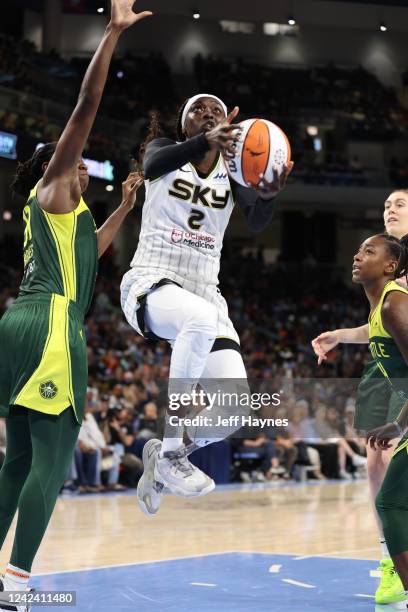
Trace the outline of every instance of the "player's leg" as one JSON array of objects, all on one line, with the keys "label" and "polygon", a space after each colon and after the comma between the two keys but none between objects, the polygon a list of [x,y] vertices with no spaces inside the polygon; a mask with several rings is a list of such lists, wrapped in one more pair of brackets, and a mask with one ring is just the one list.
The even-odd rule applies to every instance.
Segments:
[{"label": "player's leg", "polygon": [[76,420],[72,409],[67,409],[58,417],[48,415],[30,410],[28,414],[28,419],[32,450],[32,464],[21,492],[18,504],[18,519],[10,563],[6,571],[5,586],[6,590],[18,590],[26,586],[29,578],[33,561],[45,533],[59,493],[68,472],[71,462],[80,427]]},{"label": "player's leg", "polygon": [[[146,307],[146,322],[150,330],[157,336],[172,341],[172,352],[170,366],[170,379],[197,381],[201,376],[208,356],[214,343],[217,331],[217,312],[214,306],[202,298],[174,284],[167,284],[154,291],[147,296]],[[186,390],[191,390],[191,384],[186,384]]]},{"label": "player's leg", "polygon": [[[394,393],[390,393],[390,387],[379,370],[375,362],[371,362],[365,366],[362,378],[358,388],[354,425],[355,430],[364,434],[388,422],[394,421],[401,409],[403,401]],[[383,533],[382,526],[375,507],[375,499],[380,489],[393,453],[393,448],[381,453],[373,450],[367,445],[366,449],[367,455],[367,467],[370,497],[379,532],[379,539],[381,550],[381,558],[379,568],[381,572],[381,579],[375,594],[375,603],[392,602],[393,593],[399,593],[401,589],[400,579],[394,568]],[[393,446],[398,442],[395,440]]]},{"label": "player's leg", "polygon": [[[208,355],[214,343],[216,334],[217,312],[214,306],[202,298],[174,284],[167,284],[151,292],[146,298],[145,321],[148,329],[156,335],[171,342],[173,348],[170,365],[169,395],[189,393],[202,374]],[[198,495],[212,485],[212,481],[202,472],[193,466],[187,469],[179,462],[176,451],[183,446],[183,426],[167,428],[162,446],[156,439],[146,445],[143,453],[144,473],[138,485],[138,499],[143,512],[149,515],[155,514],[160,504],[164,483],[175,493],[183,495]],[[169,411],[167,418],[184,416],[183,410]]]},{"label": "player's leg", "polygon": [[381,552],[381,558],[379,569],[381,572],[381,580],[375,594],[375,599],[376,603],[381,604],[393,603],[401,600],[400,598],[401,584],[398,575],[394,569],[394,565],[389,552],[387,542],[384,535],[382,522],[376,507],[376,499],[382,487],[393,453],[398,442],[398,440],[391,441],[392,447],[384,451],[373,450],[368,443],[366,446],[367,458],[367,469],[370,497],[379,533]]},{"label": "player's leg", "polygon": [[[169,453],[160,454],[156,463],[159,473],[165,483],[177,494],[186,496],[194,496],[207,494],[214,489],[215,485],[214,481],[193,465],[188,459],[188,455],[196,449],[224,439],[242,427],[241,416],[249,414],[249,402],[242,405],[238,398],[249,392],[245,369],[238,345],[236,345],[237,350],[230,349],[216,350],[208,355],[200,383],[206,394],[222,395],[234,398],[227,403],[214,403],[211,409],[211,420],[202,424],[185,427],[185,444],[178,449]],[[161,471],[163,462],[167,458],[173,462],[186,479],[191,472],[197,476],[197,486],[189,488],[176,482],[172,475],[168,476],[167,465],[165,475]],[[217,425],[219,418],[227,417],[232,415],[237,415],[236,421],[231,420],[222,425]],[[205,407],[199,414],[199,416],[209,415]],[[190,412],[189,417],[194,415]]]},{"label": "player's leg", "polygon": [[27,410],[22,408],[12,408],[9,416],[6,420],[7,446],[5,459],[0,474],[0,549],[1,549],[16,511],[20,494],[31,467],[32,457],[32,453],[30,433]]},{"label": "player's leg", "polygon": [[[238,345],[232,341],[225,344],[236,348],[227,348],[211,352],[208,357],[200,383],[203,387],[206,394],[210,394],[214,397],[226,397],[228,401],[214,404],[209,412],[206,408],[199,415],[208,415],[212,418],[210,423],[186,427],[186,435],[191,442],[200,447],[222,440],[226,438],[242,427],[242,416],[248,416],[250,409],[249,402],[244,405],[234,399],[242,397],[246,394],[250,394],[245,367]],[[237,416],[236,421],[232,420],[224,425],[214,425],[222,419],[232,415]]]},{"label": "player's leg", "polygon": [[408,459],[406,441],[399,445],[401,449],[397,451],[390,462],[389,466],[380,490],[375,501],[376,508],[382,524],[387,545],[393,562],[403,584],[399,583],[399,590],[390,594],[389,600],[381,603],[391,603],[404,600],[408,591],[408,490],[406,485],[408,476]]}]

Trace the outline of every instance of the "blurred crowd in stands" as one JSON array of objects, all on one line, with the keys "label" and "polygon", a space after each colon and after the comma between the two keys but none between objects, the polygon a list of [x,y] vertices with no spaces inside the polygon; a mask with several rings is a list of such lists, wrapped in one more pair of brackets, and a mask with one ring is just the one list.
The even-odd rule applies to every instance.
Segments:
[{"label": "blurred crowd in stands", "polygon": [[[246,481],[300,477],[306,468],[312,477],[349,478],[364,462],[362,442],[352,429],[356,381],[368,356],[366,349],[349,345],[332,352],[326,362],[319,368],[309,342],[322,330],[359,325],[366,320],[367,310],[361,292],[349,289],[330,275],[331,282],[320,283],[329,276],[316,265],[302,278],[286,263],[267,264],[243,254],[223,259],[221,287],[240,338],[249,379],[285,389],[286,406],[262,411],[267,418],[289,418],[290,427],[252,428],[220,449],[227,457],[228,478]],[[395,91],[388,89],[363,68],[341,69],[331,64],[321,68],[288,70],[251,64],[239,59],[197,55],[193,66],[196,89],[214,91],[230,105],[239,104],[243,117],[257,115],[276,120],[290,136],[296,163],[295,178],[308,183],[359,186],[368,185],[368,172],[357,155],[348,158],[345,145],[349,139],[389,142],[407,134],[408,113],[399,102]],[[170,356],[169,346],[165,342],[147,343],[126,324],[119,305],[120,274],[110,256],[103,258],[94,303],[86,322],[89,363],[89,385],[86,414],[66,487],[82,492],[109,491],[136,486],[142,470],[141,455],[145,440],[162,434]],[[72,108],[88,59],[74,58],[68,63],[54,53],[42,55],[27,41],[17,42],[0,34],[0,86],[27,96],[23,109],[0,105],[0,130],[25,135],[33,143],[57,139],[64,121],[30,109],[30,95]],[[149,111],[159,110],[164,124],[170,132],[177,109],[187,92],[162,55],[150,53],[143,56],[128,55],[113,62],[100,113],[102,118],[126,122],[134,138],[133,157],[145,130]],[[0,245],[0,315],[9,307],[17,294],[20,277],[13,257],[19,247],[5,242]],[[129,159],[128,145],[113,137],[98,123],[92,134],[87,153],[98,159]],[[408,159],[392,158],[389,162],[389,178],[392,185],[406,187],[408,181]],[[312,114],[333,127],[323,133],[324,142],[306,130],[307,120]],[[4,422],[0,421],[0,463],[6,449]],[[320,378],[311,390],[295,381]],[[335,384],[336,379],[348,382]]]},{"label": "blurred crowd in stands", "polygon": [[[249,379],[276,389],[285,389],[285,406],[261,409],[262,416],[269,418],[289,417],[290,428],[249,429],[223,449],[233,467],[231,477],[239,480],[293,478],[303,466],[309,466],[312,477],[348,477],[351,471],[358,469],[362,447],[351,426],[357,380],[367,357],[367,350],[349,345],[333,351],[325,364],[318,367],[309,341],[321,331],[338,327],[360,325],[367,317],[365,301],[359,291],[348,289],[340,283],[328,281],[323,289],[321,283],[322,271],[317,266],[301,280],[286,263],[266,265],[250,256],[237,255],[232,259],[226,258],[222,266],[221,287],[229,305],[230,315],[241,338],[242,351]],[[94,302],[86,322],[89,364],[89,387],[86,414],[67,487],[89,492],[135,486],[142,471],[141,454],[145,440],[162,434],[171,350],[166,342],[147,342],[133,332],[123,317],[119,303],[120,275],[112,256],[102,259]],[[17,249],[5,244],[1,266],[0,314],[9,307],[18,291],[19,275],[9,257]],[[313,388],[298,383],[315,377],[320,379]],[[232,272],[240,269],[239,276]]]},{"label": "blurred crowd in stands", "polygon": [[[383,86],[376,77],[360,67],[347,69],[330,64],[312,69],[295,69],[273,68],[234,57],[203,56],[198,54],[193,61],[193,79],[188,88],[214,91],[230,105],[240,105],[242,118],[256,115],[275,120],[289,134],[296,163],[294,177],[305,182],[319,184],[361,186],[370,182],[370,168],[365,168],[357,156],[349,157],[346,150],[347,139],[362,140],[392,141],[407,134],[408,112],[400,103],[394,90]],[[131,141],[126,142],[97,124],[92,133],[88,147],[89,156],[99,159],[129,159],[129,154],[137,158],[138,148],[146,129],[149,113],[153,110],[159,111],[167,133],[173,133],[175,115],[186,94],[184,79],[173,74],[167,61],[161,53],[129,54],[113,60],[99,116],[126,123]],[[17,42],[4,35],[0,35],[0,85],[73,108],[82,76],[89,62],[89,58],[73,58],[69,63],[55,53],[41,54],[30,41]],[[15,108],[2,108],[0,102],[0,129],[29,136],[37,141],[49,141],[57,139],[63,124],[62,120],[24,106],[24,112]],[[393,158],[389,163],[388,176],[393,185],[402,186],[408,175],[408,159]],[[305,124],[311,116],[332,126],[316,139],[305,133]]]},{"label": "blurred crowd in stands", "polygon": [[201,90],[214,89],[227,101],[239,105],[243,113],[252,114],[255,99],[258,113],[266,117],[298,117],[302,112],[311,109],[325,115],[328,111],[337,114],[343,121],[349,137],[382,139],[393,138],[407,131],[407,111],[402,108],[393,89],[384,87],[376,77],[361,67],[347,69],[338,67],[330,62],[327,66],[308,69],[293,69],[270,67],[234,57],[204,56],[199,54],[195,57],[194,70]]}]

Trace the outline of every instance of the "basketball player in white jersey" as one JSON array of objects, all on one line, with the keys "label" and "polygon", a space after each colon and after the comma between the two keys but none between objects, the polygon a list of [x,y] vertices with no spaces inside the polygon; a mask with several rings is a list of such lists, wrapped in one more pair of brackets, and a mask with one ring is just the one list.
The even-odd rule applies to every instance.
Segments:
[{"label": "basketball player in white jersey", "polygon": [[[168,340],[172,346],[169,391],[191,392],[198,380],[233,379],[246,380],[246,373],[240,350],[239,338],[229,317],[227,305],[218,288],[218,277],[223,237],[235,204],[241,207],[252,230],[259,231],[266,227],[272,218],[274,205],[272,201],[285,184],[293,165],[289,163],[279,178],[276,171],[274,181],[270,184],[261,176],[257,189],[243,187],[230,181],[223,157],[233,153],[240,126],[232,123],[240,110],[236,107],[227,117],[227,108],[221,99],[209,94],[199,94],[187,100],[180,110],[176,129],[178,141],[156,137],[160,134],[157,118],[153,117],[144,147],[144,168],[146,192],[139,243],[129,271],[125,274],[121,286],[121,303],[128,322],[139,333],[147,338],[160,338]],[[213,480],[189,462],[187,456],[193,450],[221,438],[213,438],[206,428],[173,428],[170,435],[168,426],[163,441],[150,440],[143,451],[144,473],[138,485],[138,503],[145,514],[154,515],[160,506],[164,485],[177,495],[196,496],[210,492],[215,486]],[[235,430],[230,428],[225,437]]]}]

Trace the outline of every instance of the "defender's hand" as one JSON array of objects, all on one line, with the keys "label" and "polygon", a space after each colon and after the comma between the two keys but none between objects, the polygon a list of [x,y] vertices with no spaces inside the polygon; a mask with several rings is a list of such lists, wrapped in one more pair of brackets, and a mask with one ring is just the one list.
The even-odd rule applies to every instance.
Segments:
[{"label": "defender's hand", "polygon": [[367,434],[366,442],[370,444],[371,448],[381,450],[379,451],[386,450],[392,446],[390,443],[391,440],[401,437],[401,429],[396,422],[392,422],[380,427],[373,430]]},{"label": "defender's hand", "polygon": [[135,4],[135,0],[111,0],[111,18],[110,25],[118,30],[122,31],[130,27],[139,21],[154,14],[150,11],[144,11],[140,13],[135,13],[132,8]]},{"label": "defender's hand", "polygon": [[332,331],[330,332],[326,332],[321,334],[317,337],[311,342],[313,349],[315,353],[318,358],[318,366],[327,359],[327,353],[338,345],[339,341],[338,332],[336,331]]},{"label": "defender's hand", "polygon": [[128,176],[126,180],[122,184],[122,201],[121,205],[128,208],[130,210],[132,210],[135,204],[136,200],[137,192],[140,187],[144,181],[144,176],[142,172],[131,172]]}]

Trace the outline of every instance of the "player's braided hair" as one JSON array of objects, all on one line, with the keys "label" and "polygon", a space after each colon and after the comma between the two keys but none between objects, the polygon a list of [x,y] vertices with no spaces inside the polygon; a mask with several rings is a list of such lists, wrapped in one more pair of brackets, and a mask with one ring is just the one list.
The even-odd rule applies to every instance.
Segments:
[{"label": "player's braided hair", "polygon": [[382,236],[386,242],[387,248],[390,255],[398,261],[397,267],[394,274],[394,278],[397,279],[405,276],[408,285],[408,234],[404,236],[399,240],[395,237],[387,234],[382,234]]},{"label": "player's braided hair", "polygon": [[[165,130],[161,121],[161,117],[159,111],[152,111],[149,115],[150,121],[147,130],[147,134],[139,149],[139,162],[142,164],[147,145],[156,138],[165,136]],[[188,99],[186,99],[179,109],[175,122],[174,129],[175,134],[171,134],[171,136],[175,136],[178,141],[184,141],[186,138],[182,131],[181,120],[184,108],[188,101]]]},{"label": "player's braided hair", "polygon": [[182,141],[186,140],[186,136],[183,132],[182,121],[182,116],[185,108],[189,100],[189,98],[187,98],[183,103],[180,108],[177,116],[176,125],[176,132],[177,140],[181,142]]},{"label": "player's braided hair", "polygon": [[139,160],[142,164],[147,145],[153,140],[162,136],[164,136],[164,132],[163,127],[161,121],[160,113],[157,111],[151,111],[149,114],[149,124],[147,130],[147,134],[139,149]]},{"label": "player's braided hair", "polygon": [[31,190],[41,178],[43,175],[43,164],[50,161],[55,151],[57,143],[53,142],[45,145],[35,151],[32,157],[28,160],[22,163],[18,163],[17,169],[11,184],[11,190],[16,193],[26,198],[29,196]]}]

